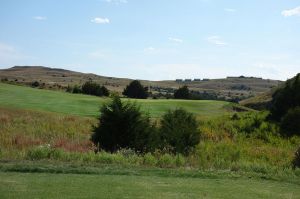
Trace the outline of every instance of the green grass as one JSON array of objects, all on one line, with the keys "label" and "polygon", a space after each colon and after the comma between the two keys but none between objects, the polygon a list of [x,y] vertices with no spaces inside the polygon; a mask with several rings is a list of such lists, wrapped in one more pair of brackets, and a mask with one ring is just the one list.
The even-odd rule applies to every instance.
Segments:
[{"label": "green grass", "polygon": [[[74,115],[95,117],[99,115],[99,107],[109,99],[103,98],[78,94],[73,94],[62,92],[38,89],[21,86],[12,85],[0,83],[0,106],[5,107],[10,107],[26,109],[38,110],[54,112]],[[227,113],[228,109],[225,107],[230,105],[230,102],[202,100],[204,101],[184,100],[157,100],[148,99],[144,100],[134,100],[141,105],[142,110],[149,113],[151,117],[159,117],[167,110],[181,107],[195,114],[200,117],[208,117],[215,116]]]},{"label": "green grass", "polygon": [[112,174],[112,175],[101,174],[97,175],[75,174],[60,174],[38,173],[28,173],[0,172],[0,194],[1,198],[66,198],[162,198],[166,199],[171,198],[299,198],[300,194],[300,186],[296,184],[259,179],[235,178],[213,177],[215,178],[199,178],[164,176],[166,177],[151,175],[147,176],[125,175]]}]

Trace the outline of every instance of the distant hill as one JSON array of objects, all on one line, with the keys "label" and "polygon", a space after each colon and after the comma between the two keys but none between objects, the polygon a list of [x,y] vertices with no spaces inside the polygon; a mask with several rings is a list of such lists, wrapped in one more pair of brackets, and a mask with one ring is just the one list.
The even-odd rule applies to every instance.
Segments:
[{"label": "distant hill", "polygon": [[[142,84],[149,87],[152,93],[165,94],[173,94],[174,90],[178,89],[180,86],[187,85],[189,89],[196,93],[214,95],[218,96],[218,98],[224,98],[224,100],[237,99],[246,99],[270,91],[272,87],[276,87],[281,82],[277,80],[271,80],[253,77],[247,77],[242,76],[238,77],[229,77],[222,79],[207,79],[199,80],[201,79],[189,80],[173,80],[155,81],[141,80]],[[83,73],[57,68],[52,68],[40,66],[16,66],[14,67],[0,70],[0,77],[2,81],[13,82],[17,84],[31,85],[35,81],[39,82],[44,88],[53,89],[64,89],[69,85],[81,85],[87,81],[93,81],[104,85],[109,89],[118,92],[122,92],[124,88],[132,79],[102,76],[88,73]]]}]

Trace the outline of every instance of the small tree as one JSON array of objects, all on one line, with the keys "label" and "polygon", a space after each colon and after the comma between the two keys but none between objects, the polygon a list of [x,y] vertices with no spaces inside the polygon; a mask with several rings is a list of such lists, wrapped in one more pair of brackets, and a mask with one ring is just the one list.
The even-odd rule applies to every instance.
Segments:
[{"label": "small tree", "polygon": [[154,127],[150,126],[150,120],[148,116],[143,116],[136,104],[128,102],[123,104],[119,97],[115,96],[111,102],[103,106],[100,111],[101,113],[99,120],[99,125],[94,128],[94,132],[91,138],[95,145],[97,145],[99,150],[103,149],[107,151],[114,152],[122,148],[129,148],[133,149],[137,151],[147,151],[151,145],[150,141],[151,141],[150,137]]},{"label": "small tree", "polygon": [[109,91],[105,86],[101,86],[101,88],[100,88],[103,96],[109,96],[110,92]]},{"label": "small tree", "polygon": [[175,91],[174,96],[175,99],[189,99],[190,97],[190,95],[189,90],[187,86],[184,86]]},{"label": "small tree", "polygon": [[122,94],[130,98],[142,99],[146,99],[148,96],[148,92],[147,94],[148,89],[147,87],[143,87],[141,83],[137,80],[133,80],[129,85],[127,85]]},{"label": "small tree", "polygon": [[194,115],[182,109],[176,109],[178,110],[169,111],[164,115],[163,115],[161,123],[160,131],[163,145],[171,147],[174,153],[175,152],[187,154],[192,148],[199,143],[200,139],[200,133],[198,129],[198,124],[196,119]]}]

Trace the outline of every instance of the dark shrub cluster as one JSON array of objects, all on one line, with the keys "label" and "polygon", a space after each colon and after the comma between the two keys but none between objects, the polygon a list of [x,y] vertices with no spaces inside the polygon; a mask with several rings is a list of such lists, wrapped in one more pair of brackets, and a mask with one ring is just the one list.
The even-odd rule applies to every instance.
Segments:
[{"label": "dark shrub cluster", "polygon": [[89,81],[89,82],[84,83],[81,87],[77,85],[73,86],[74,87],[69,86],[67,87],[66,92],[75,93],[81,93],[89,95],[100,96],[109,96],[109,91],[105,86],[101,86],[100,84],[93,82]]},{"label": "dark shrub cluster", "polygon": [[122,94],[130,98],[142,99],[146,99],[148,96],[148,88],[143,86],[138,80],[134,80],[128,85],[127,85]]},{"label": "dark shrub cluster", "polygon": [[175,91],[174,96],[175,99],[190,99],[190,94],[189,90],[187,86],[184,86]]},{"label": "dark shrub cluster", "polygon": [[101,108],[101,113],[98,126],[94,128],[94,132],[91,139],[99,150],[103,149],[107,151],[114,152],[123,148],[131,148],[138,152],[152,152],[157,149],[163,150],[167,149],[171,152],[176,153],[183,153],[187,154],[195,145],[199,143],[200,135],[195,117],[191,114],[182,109],[172,111],[168,111],[163,117],[159,128],[155,124],[151,123],[149,116],[142,114],[139,107],[134,103],[126,102],[122,102],[119,97],[114,97],[112,101]]},{"label": "dark shrub cluster", "polygon": [[31,86],[34,87],[39,87],[40,85],[41,84],[37,81],[35,81],[31,83]]},{"label": "dark shrub cluster", "polygon": [[100,84],[93,82],[89,81],[82,85],[82,93],[90,95],[101,96],[109,96],[109,92],[107,88],[105,86],[101,86]]}]

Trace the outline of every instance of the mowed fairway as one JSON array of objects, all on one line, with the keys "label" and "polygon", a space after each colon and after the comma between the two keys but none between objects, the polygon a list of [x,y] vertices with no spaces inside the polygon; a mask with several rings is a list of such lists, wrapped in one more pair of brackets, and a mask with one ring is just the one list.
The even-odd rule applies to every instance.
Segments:
[{"label": "mowed fairway", "polygon": [[5,173],[0,172],[0,194],[1,198],[21,198],[25,199],[38,198],[103,198],[107,199],[112,198],[161,198],[163,199],[174,198],[244,198],[300,198],[300,189],[299,185],[281,182],[242,178],[236,179],[227,179],[187,178],[168,177],[146,176],[109,175],[48,174],[46,173]]},{"label": "mowed fairway", "polygon": [[[26,109],[49,111],[74,115],[95,117],[99,115],[99,110],[102,104],[108,101],[108,98],[103,98],[78,94],[72,94],[64,92],[46,90],[6,84],[0,83],[0,106],[5,107],[10,107]],[[224,107],[230,104],[229,102],[204,100],[200,101],[190,100],[157,100],[147,99],[145,100],[133,100],[141,105],[142,110],[149,113],[151,117],[158,117],[160,116],[169,109],[173,109],[181,107],[195,114],[200,117],[207,117],[220,115],[229,111]]]}]

